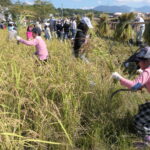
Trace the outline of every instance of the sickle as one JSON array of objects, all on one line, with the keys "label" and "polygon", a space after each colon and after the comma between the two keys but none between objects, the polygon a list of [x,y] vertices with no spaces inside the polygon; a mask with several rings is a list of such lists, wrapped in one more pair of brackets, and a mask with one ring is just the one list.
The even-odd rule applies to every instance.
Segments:
[{"label": "sickle", "polygon": [[133,91],[130,89],[121,89],[117,90],[111,94],[110,100],[111,99],[112,101],[112,99],[116,94],[120,92],[124,91],[128,92],[126,91]]}]

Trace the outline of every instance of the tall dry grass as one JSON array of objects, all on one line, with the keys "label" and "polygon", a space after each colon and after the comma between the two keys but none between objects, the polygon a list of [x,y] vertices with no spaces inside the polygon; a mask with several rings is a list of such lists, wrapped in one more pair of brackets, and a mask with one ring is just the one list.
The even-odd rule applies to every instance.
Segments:
[{"label": "tall dry grass", "polygon": [[[50,54],[50,58],[47,64],[45,65],[36,62],[36,58],[33,57],[34,47],[28,47],[21,44],[17,46],[16,41],[12,42],[7,41],[7,31],[0,30],[0,45],[1,49],[0,54],[0,124],[0,149],[5,150],[24,150],[28,149],[33,150],[114,150],[129,150],[133,148],[131,143],[137,138],[132,132],[132,118],[136,112],[139,104],[149,97],[147,93],[120,93],[110,100],[110,96],[112,92],[121,87],[119,83],[115,83],[110,77],[113,71],[117,71],[122,72],[120,66],[122,61],[128,57],[131,53],[130,49],[128,46],[115,42],[111,48],[113,54],[111,56],[109,50],[110,49],[109,44],[112,41],[102,39],[95,37],[92,38],[92,50],[89,56],[90,64],[86,64],[80,60],[73,58],[71,51],[71,45],[69,41],[63,43],[55,39],[51,41],[46,41]],[[22,30],[20,34],[24,37],[26,31]],[[95,81],[95,85],[89,84]]]}]

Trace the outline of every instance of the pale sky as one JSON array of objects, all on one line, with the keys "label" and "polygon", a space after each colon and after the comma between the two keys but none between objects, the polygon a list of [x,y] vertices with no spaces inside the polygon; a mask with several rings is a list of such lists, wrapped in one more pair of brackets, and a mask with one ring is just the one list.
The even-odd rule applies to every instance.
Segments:
[{"label": "pale sky", "polygon": [[[108,6],[115,5],[125,5],[133,7],[139,7],[146,6],[150,6],[150,0],[46,0],[49,1],[57,8],[59,7],[68,8],[79,8],[86,9],[95,7],[101,5],[110,5]],[[27,2],[31,4],[35,1],[33,0],[21,0],[19,1],[26,2]],[[13,2],[18,1],[16,0],[12,0]]]}]

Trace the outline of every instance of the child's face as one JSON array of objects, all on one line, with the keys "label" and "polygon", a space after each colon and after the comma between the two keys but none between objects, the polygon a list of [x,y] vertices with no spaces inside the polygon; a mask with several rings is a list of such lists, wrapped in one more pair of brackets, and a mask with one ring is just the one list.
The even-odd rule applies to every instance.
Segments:
[{"label": "child's face", "polygon": [[145,69],[150,65],[150,62],[148,61],[140,61],[139,64],[140,68],[144,70]]},{"label": "child's face", "polygon": [[31,27],[29,27],[29,31],[32,31],[33,28]]},{"label": "child's face", "polygon": [[33,38],[36,38],[37,34],[33,32],[32,33]]}]

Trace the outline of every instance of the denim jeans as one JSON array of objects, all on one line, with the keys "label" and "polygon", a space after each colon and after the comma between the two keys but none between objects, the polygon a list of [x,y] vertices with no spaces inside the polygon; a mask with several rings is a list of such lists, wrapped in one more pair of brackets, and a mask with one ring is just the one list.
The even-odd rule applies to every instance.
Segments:
[{"label": "denim jeans", "polygon": [[71,29],[72,37],[73,38],[75,38],[76,34],[77,30],[76,32],[76,29]]},{"label": "denim jeans", "polygon": [[69,32],[64,32],[64,39],[68,39]]}]

